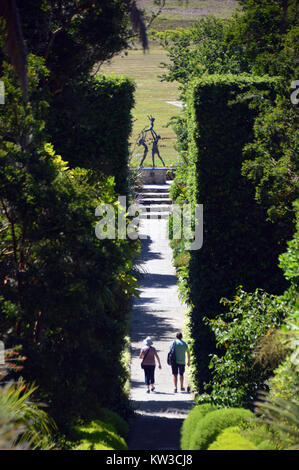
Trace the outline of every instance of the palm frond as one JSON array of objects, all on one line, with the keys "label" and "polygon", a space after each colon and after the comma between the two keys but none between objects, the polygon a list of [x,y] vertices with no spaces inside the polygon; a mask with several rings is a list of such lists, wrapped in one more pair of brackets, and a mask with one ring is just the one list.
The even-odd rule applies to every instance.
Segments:
[{"label": "palm frond", "polygon": [[263,420],[277,429],[281,434],[284,440],[288,443],[287,446],[288,449],[299,449],[299,411],[298,388],[294,392],[294,398],[290,399],[286,399],[278,396],[273,397],[267,393],[260,393],[260,398],[255,404],[257,407],[257,413],[262,414]]},{"label": "palm frond", "polygon": [[[56,430],[56,425],[53,419],[49,417],[47,413],[42,409],[44,405],[41,403],[36,403],[32,400],[32,396],[37,388],[34,384],[25,385],[22,382],[18,383],[9,383],[4,386],[0,387],[0,420],[4,420],[7,424],[8,430],[15,431],[17,439],[13,440],[15,445],[28,446],[32,449],[40,448],[43,440],[48,438],[52,432]],[[51,448],[51,445],[45,444],[42,449]]]}]

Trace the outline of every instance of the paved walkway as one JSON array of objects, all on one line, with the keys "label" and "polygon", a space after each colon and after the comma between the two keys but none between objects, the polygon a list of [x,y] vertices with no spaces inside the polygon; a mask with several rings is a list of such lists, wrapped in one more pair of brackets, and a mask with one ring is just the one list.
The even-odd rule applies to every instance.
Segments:
[{"label": "paved walkway", "polygon": [[[142,240],[142,247],[141,258],[143,263],[141,267],[143,273],[139,281],[141,288],[140,298],[135,300],[132,313],[131,342],[131,395],[132,405],[136,411],[135,417],[130,422],[131,431],[128,441],[129,450],[167,450],[179,449],[180,428],[183,420],[193,406],[193,398],[191,394],[180,392],[174,393],[173,381],[170,367],[167,363],[167,355],[171,341],[175,338],[175,333],[183,328],[184,308],[178,299],[175,270],[171,263],[172,257],[172,251],[165,236],[167,228],[167,219],[142,220],[139,233],[148,236],[147,240]],[[147,336],[151,336],[160,358],[162,366],[161,371],[157,366],[155,371],[156,391],[147,395],[144,383],[144,373],[140,366],[139,352],[143,345],[143,341]]]}]

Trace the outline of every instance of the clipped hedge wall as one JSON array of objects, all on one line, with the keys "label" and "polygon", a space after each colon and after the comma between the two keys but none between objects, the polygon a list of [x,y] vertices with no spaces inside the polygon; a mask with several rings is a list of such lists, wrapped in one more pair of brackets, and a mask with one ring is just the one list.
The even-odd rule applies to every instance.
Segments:
[{"label": "clipped hedge wall", "polygon": [[215,406],[211,404],[205,404],[199,405],[194,407],[188,414],[186,418],[183,422],[181,429],[181,435],[180,446],[182,450],[188,450],[192,437],[197,425],[198,421],[208,414],[210,412],[216,410]]},{"label": "clipped hedge wall", "polygon": [[78,166],[100,171],[115,177],[116,191],[123,196],[127,194],[129,146],[128,142],[132,127],[131,110],[134,104],[134,95],[135,85],[131,79],[124,77],[113,77],[97,76],[86,82],[70,82],[61,93],[56,96],[51,108],[48,124],[48,130],[57,153],[63,155],[64,160],[68,161],[72,167]]},{"label": "clipped hedge wall", "polygon": [[231,408],[227,409],[221,409],[209,412],[205,416],[198,420],[196,427],[192,434],[189,444],[188,450],[207,450],[212,443],[216,440],[218,435],[225,429],[232,426],[237,426],[243,422],[247,422],[254,417],[254,414],[248,410],[240,408]]},{"label": "clipped hedge wall", "polygon": [[242,75],[209,75],[194,82],[190,85],[187,96],[187,114],[189,134],[189,158],[191,163],[188,167],[188,194],[191,202],[203,204],[204,211],[203,230],[203,247],[199,250],[191,252],[188,277],[189,303],[192,307],[191,318],[191,335],[194,340],[194,350],[196,361],[196,380],[200,392],[204,383],[211,381],[211,373],[209,369],[210,354],[215,352],[215,341],[206,323],[203,321],[204,317],[213,318],[224,310],[219,303],[222,297],[229,298],[233,296],[238,286],[242,285],[245,291],[253,291],[258,287],[273,293],[281,293],[287,285],[277,265],[278,255],[283,249],[272,224],[266,221],[266,211],[255,200],[254,186],[240,173],[243,159],[242,148],[253,138],[253,123],[256,113],[249,103],[248,99],[237,99],[238,95],[249,91],[252,86],[272,92],[277,80],[273,78]]},{"label": "clipped hedge wall", "polygon": [[194,407],[189,413],[183,423],[181,430],[181,437],[180,446],[181,450],[274,450],[278,449],[278,432],[270,426],[264,423],[262,419],[257,419],[251,411],[243,408],[224,408],[218,409],[212,404],[202,404]]}]

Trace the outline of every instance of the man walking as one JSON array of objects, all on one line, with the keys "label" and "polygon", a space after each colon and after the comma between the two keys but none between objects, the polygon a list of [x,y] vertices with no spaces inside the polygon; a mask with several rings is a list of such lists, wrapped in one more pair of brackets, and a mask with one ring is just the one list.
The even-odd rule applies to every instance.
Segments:
[{"label": "man walking", "polygon": [[171,344],[170,349],[174,346],[175,352],[175,356],[176,362],[172,366],[172,371],[174,383],[174,392],[177,393],[177,377],[179,372],[180,378],[180,387],[181,391],[185,391],[183,384],[184,380],[185,366],[185,354],[187,353],[188,360],[187,362],[187,366],[190,366],[190,354],[188,346],[186,342],[182,340],[182,333],[180,332],[176,334],[176,340]]}]

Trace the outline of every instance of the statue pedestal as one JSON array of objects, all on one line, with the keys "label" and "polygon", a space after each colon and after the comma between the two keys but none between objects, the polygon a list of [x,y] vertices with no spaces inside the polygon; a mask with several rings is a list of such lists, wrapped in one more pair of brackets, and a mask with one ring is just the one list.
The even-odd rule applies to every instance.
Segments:
[{"label": "statue pedestal", "polygon": [[158,168],[146,167],[139,168],[139,170],[141,172],[141,176],[143,184],[166,184],[166,174],[168,169],[164,167]]}]

